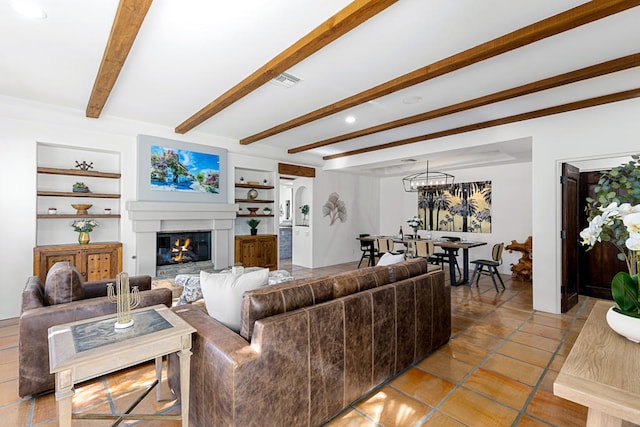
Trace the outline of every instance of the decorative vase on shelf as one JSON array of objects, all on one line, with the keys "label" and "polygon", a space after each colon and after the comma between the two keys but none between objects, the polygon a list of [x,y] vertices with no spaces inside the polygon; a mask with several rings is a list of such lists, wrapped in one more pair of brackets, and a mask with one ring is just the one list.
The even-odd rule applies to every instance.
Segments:
[{"label": "decorative vase on shelf", "polygon": [[78,240],[79,244],[88,244],[90,241],[90,236],[89,232],[79,232]]}]

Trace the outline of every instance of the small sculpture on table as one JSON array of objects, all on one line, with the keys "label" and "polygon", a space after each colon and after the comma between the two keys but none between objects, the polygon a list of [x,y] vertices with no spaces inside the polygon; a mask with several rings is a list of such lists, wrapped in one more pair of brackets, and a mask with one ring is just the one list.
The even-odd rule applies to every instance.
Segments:
[{"label": "small sculpture on table", "polygon": [[517,264],[511,266],[512,276],[515,280],[532,281],[532,260],[531,256],[532,252],[532,238],[530,235],[524,243],[519,243],[513,239],[510,244],[505,247],[509,252],[516,251],[522,252],[522,255]]},{"label": "small sculpture on table", "polygon": [[117,291],[114,291],[114,283],[107,283],[108,299],[109,301],[117,304],[117,320],[115,324],[115,329],[124,329],[134,325],[134,319],[131,318],[131,309],[137,307],[140,301],[140,296],[138,286],[134,286],[133,290],[130,290],[128,273],[122,272],[117,274],[116,281]]}]

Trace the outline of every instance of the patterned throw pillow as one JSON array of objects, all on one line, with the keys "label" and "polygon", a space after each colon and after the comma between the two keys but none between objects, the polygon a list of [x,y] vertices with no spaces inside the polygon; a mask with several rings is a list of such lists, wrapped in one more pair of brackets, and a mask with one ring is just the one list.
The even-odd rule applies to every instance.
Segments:
[{"label": "patterned throw pillow", "polygon": [[183,290],[178,301],[175,305],[181,305],[194,302],[204,297],[203,296],[200,284],[200,274],[180,274],[175,277],[175,286],[182,286]]}]

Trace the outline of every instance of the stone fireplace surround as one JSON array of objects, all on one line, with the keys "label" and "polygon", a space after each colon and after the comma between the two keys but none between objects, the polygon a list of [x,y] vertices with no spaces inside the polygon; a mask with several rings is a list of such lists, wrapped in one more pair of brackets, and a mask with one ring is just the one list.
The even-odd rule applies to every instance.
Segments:
[{"label": "stone fireplace surround", "polygon": [[132,224],[132,229],[135,234],[137,266],[135,275],[149,275],[153,277],[156,275],[156,233],[161,232],[188,231],[212,231],[212,261],[216,269],[226,268],[232,264],[232,256],[234,248],[233,229],[237,206],[233,204],[178,202],[128,201],[125,206]]}]

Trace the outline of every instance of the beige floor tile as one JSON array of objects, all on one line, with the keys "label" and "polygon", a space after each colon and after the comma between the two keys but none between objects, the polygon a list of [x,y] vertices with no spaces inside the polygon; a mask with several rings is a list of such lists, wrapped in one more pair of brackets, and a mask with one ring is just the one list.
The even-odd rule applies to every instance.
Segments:
[{"label": "beige floor tile", "polygon": [[12,336],[17,337],[19,333],[19,328],[18,324],[14,324],[16,325],[6,326],[0,327],[0,337],[7,337]]},{"label": "beige floor tile", "polygon": [[15,426],[15,427],[27,425],[31,403],[29,400],[26,400],[4,406],[0,406],[0,425],[7,426]]},{"label": "beige floor tile", "polygon": [[473,346],[489,352],[494,350],[502,343],[502,339],[494,336],[485,334],[481,332],[475,331],[471,329],[468,329],[450,340],[454,342],[458,342]]},{"label": "beige floor tile", "polygon": [[438,351],[447,354],[453,358],[474,365],[478,365],[488,356],[489,352],[487,351],[461,341],[456,341],[450,340],[448,343],[438,349]]},{"label": "beige floor tile", "polygon": [[353,409],[352,409],[341,414],[337,417],[326,423],[322,426],[331,427],[375,427],[378,425]]},{"label": "beige floor tile", "polygon": [[529,333],[517,331],[510,337],[510,341],[515,342],[550,352],[555,352],[558,348],[560,344],[560,341],[554,339],[542,337]]},{"label": "beige floor tile", "polygon": [[564,399],[555,396],[551,393],[542,390],[538,390],[526,409],[526,413],[538,418],[549,422],[554,425],[566,427],[582,427],[586,424],[587,408]]},{"label": "beige floor tile", "polygon": [[537,420],[525,415],[526,416],[522,416],[518,422],[515,427],[549,427],[550,425],[544,422]]},{"label": "beige floor tile", "polygon": [[535,386],[536,385],[544,370],[541,368],[522,361],[499,354],[494,354],[483,366],[483,368],[493,371],[531,386]]},{"label": "beige floor tile", "polygon": [[552,353],[515,342],[508,341],[496,351],[499,353],[531,364],[542,368],[546,368],[554,354]]},{"label": "beige floor tile", "polygon": [[507,426],[511,425],[518,415],[517,411],[499,404],[470,390],[461,388],[454,391],[452,395],[446,399],[439,409],[443,413],[470,426],[479,427]]},{"label": "beige floor tile", "polygon": [[532,316],[530,321],[534,323],[552,327],[559,329],[564,330],[568,329],[571,325],[570,320],[562,317],[542,312],[534,312],[533,316]]},{"label": "beige floor tile", "polygon": [[20,401],[21,399],[18,394],[18,380],[11,380],[6,382],[0,383],[0,406],[2,406],[10,403],[14,403]]},{"label": "beige floor tile", "polygon": [[57,409],[55,397],[55,393],[50,393],[35,399],[32,424],[36,424],[48,421],[57,419]]},{"label": "beige floor tile", "polygon": [[418,400],[431,406],[436,406],[455,386],[455,384],[440,378],[434,376],[420,369],[412,368],[394,380],[390,382],[391,386],[409,395]]},{"label": "beige floor tile", "polygon": [[565,333],[563,330],[553,327],[542,325],[529,321],[523,325],[520,329],[520,331],[529,333],[535,335],[553,339],[558,340],[562,340]]},{"label": "beige floor tile", "polygon": [[0,350],[2,350],[14,347],[15,348],[17,348],[18,344],[18,335],[7,335],[9,336],[0,337]]},{"label": "beige floor tile", "polygon": [[434,412],[421,426],[436,427],[464,427],[465,425],[446,415],[440,412]]},{"label": "beige floor tile", "polygon": [[436,352],[417,364],[417,367],[438,377],[440,377],[452,382],[457,383],[470,373],[474,366],[468,363],[460,361],[440,352]]},{"label": "beige floor tile", "polygon": [[480,368],[475,372],[462,385],[492,399],[500,402],[518,411],[522,409],[530,394],[533,388],[491,371]]},{"label": "beige floor tile", "polygon": [[431,411],[430,407],[407,396],[389,386],[384,386],[375,393],[355,405],[358,410],[364,413],[372,419],[386,427],[397,427],[414,425]]},{"label": "beige floor tile", "polygon": [[492,322],[487,322],[482,320],[477,322],[469,328],[470,331],[479,332],[490,335],[500,338],[506,338],[514,332],[516,328],[515,326],[499,325]]},{"label": "beige floor tile", "polygon": [[538,387],[539,390],[548,391],[546,392],[553,393],[553,384],[556,378],[557,378],[558,372],[547,370],[544,374],[540,383]]},{"label": "beige floor tile", "polygon": [[562,355],[557,354],[553,359],[551,365],[550,363],[549,369],[554,371],[559,372],[564,363],[566,359],[566,357]]}]

